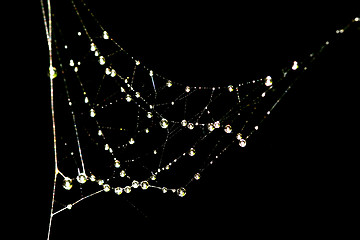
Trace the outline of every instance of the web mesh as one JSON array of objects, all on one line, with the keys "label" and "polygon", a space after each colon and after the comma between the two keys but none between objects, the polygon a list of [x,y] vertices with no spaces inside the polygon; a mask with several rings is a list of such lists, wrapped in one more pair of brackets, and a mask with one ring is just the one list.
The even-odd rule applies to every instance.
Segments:
[{"label": "web mesh", "polygon": [[[230,146],[235,145],[240,149],[246,146],[247,141],[269,115],[284,91],[295,79],[286,77],[292,67],[298,71],[296,61],[275,79],[270,76],[225,86],[209,86],[187,85],[167,78],[152,70],[137,59],[128,54],[104,29],[85,5],[80,5],[89,16],[83,17],[79,7],[73,3],[76,14],[81,25],[81,30],[75,33],[77,37],[70,43],[65,42],[64,33],[59,31],[59,38],[55,38],[59,68],[59,75],[56,80],[59,97],[55,105],[62,122],[58,122],[59,144],[59,168],[64,175],[74,180],[82,174],[91,180],[102,180],[113,188],[119,184],[114,184],[121,175],[122,187],[132,186],[132,181],[146,181],[150,187],[161,189],[166,188],[173,192],[200,178],[203,171],[226,151]],[[94,29],[90,29],[86,23],[92,21]]]},{"label": "web mesh", "polygon": [[[186,196],[189,185],[201,179],[206,169],[216,161],[230,148],[236,148],[238,152],[245,148],[251,138],[283,97],[301,75],[330,43],[326,41],[318,51],[300,61],[293,61],[277,73],[250,80],[239,80],[225,86],[187,84],[164,76],[127,52],[98,21],[84,1],[72,2],[72,9],[67,17],[73,18],[74,28],[61,27],[61,19],[55,19],[53,43],[54,54],[52,76],[54,83],[56,118],[57,147],[58,159],[55,179],[59,174],[62,178],[57,183],[64,194],[56,195],[53,215],[72,207],[83,200],[102,192],[111,192],[118,195],[125,194],[140,190],[157,191],[161,194],[174,194],[182,197]],[[349,25],[335,33],[341,34],[349,28]]]}]

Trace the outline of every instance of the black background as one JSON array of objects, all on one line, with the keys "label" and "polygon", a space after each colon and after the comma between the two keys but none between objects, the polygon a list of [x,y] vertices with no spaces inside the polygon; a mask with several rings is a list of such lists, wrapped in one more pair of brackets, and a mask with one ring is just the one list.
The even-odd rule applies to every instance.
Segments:
[{"label": "black background", "polygon": [[[107,239],[120,238],[125,235],[136,236],[145,233],[150,237],[177,237],[206,236],[210,233],[222,233],[231,236],[288,236],[320,236],[326,233],[343,233],[355,225],[348,220],[354,210],[352,206],[355,196],[353,165],[357,159],[358,125],[358,83],[360,79],[360,32],[358,23],[353,26],[317,60],[288,93],[248,144],[245,151],[232,149],[219,161],[208,169],[207,174],[189,189],[185,198],[180,198],[170,195],[138,191],[123,198],[110,194],[100,194],[77,205],[72,210],[61,213],[54,218],[51,239]],[[290,4],[239,3],[227,1],[208,3],[180,2],[156,3],[121,3],[110,1],[89,1],[89,5],[110,34],[130,53],[141,58],[148,65],[170,78],[192,83],[226,84],[237,79],[252,79],[256,76],[277,71],[295,60],[300,59],[317,50],[328,40],[334,39],[336,30],[346,25],[360,13],[353,6],[342,3],[329,3],[325,6],[315,6],[297,2]],[[43,96],[44,130],[47,134],[43,137],[47,155],[41,160],[46,167],[44,213],[43,218],[49,220],[53,172],[51,122],[46,38],[42,20],[39,16],[41,61],[41,96]],[[57,17],[66,18],[72,7],[63,1],[52,4]],[[45,220],[43,231],[46,236],[47,224]]]}]

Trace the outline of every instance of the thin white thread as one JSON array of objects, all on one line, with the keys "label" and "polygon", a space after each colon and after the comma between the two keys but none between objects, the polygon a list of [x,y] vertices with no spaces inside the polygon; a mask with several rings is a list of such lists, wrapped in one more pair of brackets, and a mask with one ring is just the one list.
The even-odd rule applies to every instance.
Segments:
[{"label": "thin white thread", "polygon": [[[71,204],[68,205],[71,205],[72,207],[82,201],[95,195],[104,191],[104,189],[102,189],[98,191],[84,197],[83,197]],[[67,209],[69,209],[68,206],[65,207],[59,210],[52,214],[55,215]]]},{"label": "thin white thread", "polygon": [[[49,80],[50,78],[50,89],[51,107],[52,121],[53,137],[54,159],[55,168],[54,175],[53,185],[52,198],[49,223],[47,240],[51,239],[50,238],[51,228],[53,216],[55,197],[57,176],[59,172],[58,167],[57,159],[56,136],[55,113],[54,108],[54,85],[53,83],[54,75],[50,73]],[[48,13],[48,17],[46,17],[45,6],[43,0],[41,0],[41,4],[44,23],[47,39],[49,54],[49,70],[50,72],[54,71],[53,67],[52,54],[52,17],[51,4],[50,0],[47,0]]]}]

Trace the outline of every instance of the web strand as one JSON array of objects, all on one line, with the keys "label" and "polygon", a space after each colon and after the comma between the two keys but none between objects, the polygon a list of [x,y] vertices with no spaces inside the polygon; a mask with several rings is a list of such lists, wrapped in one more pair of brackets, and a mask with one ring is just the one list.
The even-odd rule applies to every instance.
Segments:
[{"label": "web strand", "polygon": [[55,169],[54,174],[53,186],[52,195],[50,215],[48,230],[48,234],[47,239],[49,240],[50,237],[52,221],[53,217],[56,187],[57,177],[59,171],[58,169],[57,152],[56,129],[55,121],[54,98],[54,84],[53,80],[56,76],[56,71],[53,66],[52,45],[52,17],[51,4],[50,0],[47,1],[48,13],[48,17],[46,17],[45,5],[43,0],[40,1],[41,5],[42,11],[45,29],[47,38],[49,57],[49,64],[50,94],[51,108],[52,122],[53,138],[54,166]]}]

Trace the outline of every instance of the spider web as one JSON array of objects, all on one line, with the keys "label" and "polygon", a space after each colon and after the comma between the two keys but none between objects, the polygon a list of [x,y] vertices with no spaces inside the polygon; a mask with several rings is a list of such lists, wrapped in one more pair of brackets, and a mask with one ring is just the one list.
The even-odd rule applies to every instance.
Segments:
[{"label": "spider web", "polygon": [[[128,54],[102,27],[87,8],[82,9],[89,13],[88,19],[82,15],[78,6],[72,3],[81,25],[81,30],[76,33],[77,37],[70,43],[60,43],[59,37],[55,40],[61,75],[57,79],[63,91],[56,108],[62,117],[62,122],[58,123],[59,141],[59,159],[64,159],[58,164],[62,174],[68,178],[73,170],[72,183],[77,183],[76,177],[82,174],[91,180],[103,180],[113,188],[113,184],[122,172],[122,188],[132,185],[132,181],[148,181],[151,188],[157,188],[163,191],[164,186],[170,192],[175,192],[201,176],[202,172],[230,146],[236,143],[240,148],[246,146],[246,141],[258,128],[261,123],[269,114],[284,90],[280,83],[291,69],[285,70],[276,83],[277,87],[273,88],[273,80],[271,76],[225,86],[194,86],[171,80],[153,71],[138,60]],[[92,30],[85,23],[92,20],[96,28]],[[171,174],[171,169],[176,169],[176,176]],[[66,47],[62,55],[59,50]],[[63,83],[58,80],[63,77]],[[64,35],[61,31],[58,36]]]},{"label": "spider web", "polygon": [[[296,81],[328,44],[327,41],[318,51],[302,61],[294,61],[277,73],[249,80],[238,79],[225,86],[214,86],[185,84],[180,80],[169,78],[147,66],[143,61],[129,54],[100,23],[85,3],[72,1],[71,17],[76,25],[71,29],[62,27],[60,19],[55,18],[54,47],[54,64],[57,73],[54,79],[56,119],[57,146],[58,158],[57,170],[62,179],[58,184],[62,193],[56,195],[53,216],[98,193],[107,192],[111,194],[125,195],[135,191],[156,191],[160,194],[172,194],[185,197],[191,184],[200,180],[208,167],[216,161],[230,148],[236,148],[240,151],[245,148],[250,139]],[[343,33],[350,25],[336,33]]]}]

